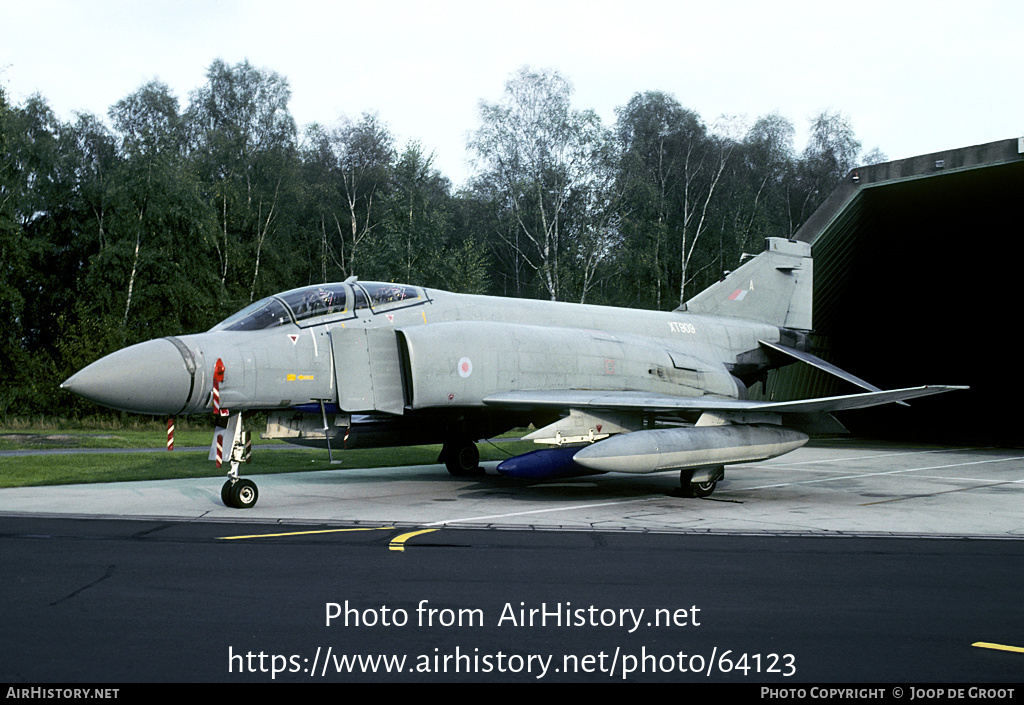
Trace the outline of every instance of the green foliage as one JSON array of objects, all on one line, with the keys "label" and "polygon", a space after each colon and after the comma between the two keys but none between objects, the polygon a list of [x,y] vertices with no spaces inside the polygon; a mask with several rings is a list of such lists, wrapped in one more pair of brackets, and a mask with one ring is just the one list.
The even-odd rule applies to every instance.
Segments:
[{"label": "green foliage", "polygon": [[[606,259],[617,236],[612,185],[614,179],[609,155],[611,137],[594,111],[578,111],[571,108],[572,85],[556,71],[534,71],[525,66],[507,82],[502,103],[480,105],[481,126],[469,142],[481,169],[473,185],[479,196],[490,203],[497,220],[491,234],[500,259],[511,263],[517,295],[528,292],[553,300],[584,299],[602,262]],[[527,289],[526,280],[537,285]]]},{"label": "green foliage", "polygon": [[18,284],[29,279],[31,246],[24,234],[19,218],[18,206],[23,187],[19,182],[19,171],[13,141],[16,115],[7,102],[5,93],[0,87],[0,414],[17,404],[23,387],[21,375],[28,365],[27,352],[21,345],[25,305],[23,290]]},{"label": "green foliage", "polygon": [[[224,482],[224,473],[206,460],[207,451],[179,450],[188,447],[206,447],[212,435],[209,430],[179,430],[176,435],[176,450],[172,452],[61,454],[5,458],[0,487],[36,486],[206,477],[215,490]],[[352,449],[334,453],[336,464],[331,464],[325,450],[295,448],[279,449],[254,448],[252,462],[243,469],[246,476],[329,469],[392,467],[436,464],[441,446],[428,445],[374,449]],[[11,433],[9,428],[0,429],[0,448],[80,447],[97,448],[164,448],[167,433],[159,429],[144,431],[119,426],[96,433],[96,429],[57,434],[27,433]],[[500,445],[482,443],[480,447],[481,461],[496,461],[534,449],[535,445],[527,441],[512,441]]]},{"label": "green foliage", "polygon": [[305,177],[302,205],[302,219],[318,268],[312,274],[315,281],[323,282],[347,278],[354,274],[367,278],[375,269],[375,240],[379,240],[394,159],[393,138],[388,129],[375,114],[367,113],[357,122],[346,120],[332,130],[314,124],[307,132],[307,146],[302,151],[302,171]]},{"label": "green foliage", "polygon": [[615,126],[605,127],[594,112],[572,107],[572,86],[559,72],[522,69],[511,76],[499,102],[481,102],[480,123],[469,144],[477,166],[470,187],[458,193],[416,141],[397,149],[388,125],[373,112],[298,131],[289,109],[288,80],[273,71],[217,60],[183,108],[164,83],[148,82],[109,108],[109,124],[90,114],[62,123],[39,95],[15,107],[0,88],[0,414],[95,413],[95,407],[58,390],[59,382],[92,361],[122,346],[160,336],[202,331],[259,297],[307,284],[347,279],[398,281],[463,292],[539,297],[669,310],[735,266],[741,253],[760,250],[764,237],[792,235],[854,163],[861,148],[846,117],[825,111],[813,119],[811,141],[800,154],[793,148],[793,124],[779,115],[762,116],[748,129],[724,132],[664,92],[639,93],[617,110]]}]

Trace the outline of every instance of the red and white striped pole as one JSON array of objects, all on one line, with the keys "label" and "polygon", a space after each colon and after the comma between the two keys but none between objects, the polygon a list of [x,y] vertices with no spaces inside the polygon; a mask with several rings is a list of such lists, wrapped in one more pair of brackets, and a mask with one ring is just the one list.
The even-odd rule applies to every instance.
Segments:
[{"label": "red and white striped pole", "polygon": [[167,423],[167,451],[173,451],[174,441],[175,417],[169,417]]},{"label": "red and white striped pole", "polygon": [[[227,416],[229,413],[227,409],[221,409],[220,404],[220,393],[219,388],[224,379],[225,370],[225,366],[222,359],[218,358],[215,365],[213,380],[212,398],[215,417]],[[215,428],[216,450],[216,466],[218,469],[222,466],[223,456],[223,429]]]}]

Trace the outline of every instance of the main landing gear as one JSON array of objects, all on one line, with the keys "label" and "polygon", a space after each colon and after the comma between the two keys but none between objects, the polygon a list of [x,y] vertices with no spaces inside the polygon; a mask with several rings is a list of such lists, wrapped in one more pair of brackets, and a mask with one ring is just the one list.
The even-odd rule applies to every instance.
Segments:
[{"label": "main landing gear", "polygon": [[680,471],[680,483],[684,497],[704,498],[709,496],[714,492],[718,481],[724,478],[724,466],[719,465],[692,469],[685,469]]},{"label": "main landing gear", "polygon": [[479,466],[480,454],[475,442],[465,435],[459,434],[452,434],[444,442],[439,460],[443,461],[449,473],[455,477],[469,477],[481,475],[485,471]]}]

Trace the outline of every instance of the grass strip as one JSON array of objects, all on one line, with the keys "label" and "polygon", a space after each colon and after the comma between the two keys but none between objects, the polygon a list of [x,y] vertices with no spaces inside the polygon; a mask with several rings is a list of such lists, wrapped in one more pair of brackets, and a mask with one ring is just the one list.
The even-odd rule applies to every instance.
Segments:
[{"label": "grass strip", "polygon": [[[219,470],[207,459],[208,451],[134,452],[16,456],[0,458],[0,487],[13,487],[226,476],[227,466]],[[341,450],[334,451],[335,465],[329,462],[326,450],[293,448],[274,450],[254,448],[252,462],[242,466],[241,475],[251,475],[319,470],[435,464],[440,451],[440,445],[390,448]],[[482,461],[503,460],[511,455],[531,451],[537,447],[530,442],[514,441],[497,447],[484,442],[479,444]],[[206,435],[203,442],[194,445],[208,446],[210,438]]]}]

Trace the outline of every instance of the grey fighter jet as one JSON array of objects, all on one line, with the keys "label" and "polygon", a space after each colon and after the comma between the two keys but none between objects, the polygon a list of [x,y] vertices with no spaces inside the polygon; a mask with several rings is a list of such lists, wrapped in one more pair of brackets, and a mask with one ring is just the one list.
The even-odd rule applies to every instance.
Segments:
[{"label": "grey fighter jet", "polygon": [[[253,507],[259,495],[255,484],[237,474],[247,452],[247,434],[242,432],[241,412],[267,411],[266,437],[337,451],[345,448],[442,443],[441,459],[456,477],[479,473],[476,440],[532,424],[536,429],[524,438],[549,447],[504,461],[497,471],[515,477],[550,478],[601,472],[643,473],[677,471],[686,495],[710,496],[728,464],[760,461],[802,447],[811,433],[843,430],[829,412],[896,402],[964,387],[926,386],[884,391],[810,354],[812,261],[807,243],[770,237],[764,251],[671,313],[554,302],[456,294],[402,284],[349,281],[300,288],[258,301],[204,333],[161,338],[128,347],[94,362],[63,383],[62,388],[115,409],[169,417],[212,412],[220,419],[210,456],[231,465],[221,496],[229,507]],[[747,388],[773,368],[796,361],[814,366],[866,390],[854,394],[796,401],[758,401],[747,399]]]}]

